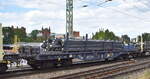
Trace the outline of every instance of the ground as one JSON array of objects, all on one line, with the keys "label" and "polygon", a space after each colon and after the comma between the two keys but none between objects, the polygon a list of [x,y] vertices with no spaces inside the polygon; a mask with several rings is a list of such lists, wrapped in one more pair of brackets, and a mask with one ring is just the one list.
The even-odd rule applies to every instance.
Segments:
[{"label": "ground", "polygon": [[150,79],[150,68],[148,68],[146,69],[141,70],[131,73],[129,73],[118,76],[112,79]]}]

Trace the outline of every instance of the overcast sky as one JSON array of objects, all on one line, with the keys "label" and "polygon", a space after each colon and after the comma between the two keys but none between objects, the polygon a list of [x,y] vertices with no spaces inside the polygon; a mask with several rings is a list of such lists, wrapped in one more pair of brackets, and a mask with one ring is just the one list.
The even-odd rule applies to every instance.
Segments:
[{"label": "overcast sky", "polygon": [[[100,29],[101,28],[108,29],[114,32],[115,32],[115,34],[119,36],[123,34],[127,34],[131,37],[134,37],[144,32],[150,32],[150,0],[114,0],[110,2],[103,4],[104,0],[74,0],[74,30],[82,32],[81,33],[81,35],[85,35],[86,33],[90,34],[94,33]],[[65,22],[66,16],[65,9],[66,5],[65,0],[0,0],[0,22],[5,26],[9,26],[13,25],[18,26],[23,26],[27,28],[27,32],[29,33],[30,32],[34,29],[41,29],[42,25],[44,27],[51,27],[52,32],[59,33],[65,33],[65,26],[66,26]],[[88,7],[83,7],[83,5],[88,5]]]}]

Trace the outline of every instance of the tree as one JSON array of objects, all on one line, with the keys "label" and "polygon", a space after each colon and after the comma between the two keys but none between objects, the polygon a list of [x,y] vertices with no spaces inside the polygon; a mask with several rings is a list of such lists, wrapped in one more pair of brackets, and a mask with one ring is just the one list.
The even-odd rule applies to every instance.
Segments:
[{"label": "tree", "polygon": [[31,39],[32,37],[35,41],[37,38],[37,34],[40,32],[37,30],[33,30],[31,33]]},{"label": "tree", "polygon": [[15,28],[13,27],[15,26],[10,26],[12,27],[3,27],[3,33],[4,37],[3,40],[4,44],[13,44],[14,42],[14,40],[15,34],[18,38],[18,40],[19,38],[21,42],[24,42],[26,40],[27,36],[26,35],[26,31],[24,27],[18,28],[19,27]]},{"label": "tree", "polygon": [[122,35],[121,37],[124,42],[128,44],[130,43],[130,37],[127,35]]},{"label": "tree", "polygon": [[12,44],[13,43],[14,33],[14,31],[10,28],[12,27],[3,27],[3,36],[4,34],[3,43],[6,44]]},{"label": "tree", "polygon": [[[143,42],[147,41],[150,41],[150,33],[144,33],[142,34]],[[141,40],[141,36],[139,34],[138,38],[138,42],[142,41]]]},{"label": "tree", "polygon": [[110,36],[109,38],[110,34],[110,33],[108,29],[106,30],[105,31],[105,35],[104,39],[106,40],[110,40]]},{"label": "tree", "polygon": [[104,29],[100,30],[98,30],[100,31],[95,33],[95,35],[94,33],[92,39],[101,40],[119,40],[119,37],[114,34],[113,32],[108,30],[109,29],[103,30]]},{"label": "tree", "polygon": [[150,33],[143,33],[142,36],[144,43],[146,41],[150,41]]},{"label": "tree", "polygon": [[[26,33],[23,29],[13,29],[14,32],[13,37],[14,39],[15,34],[17,37],[18,38],[19,38],[22,43],[23,41],[24,43],[26,36],[27,38]],[[14,41],[15,40],[13,40],[13,41]]]}]

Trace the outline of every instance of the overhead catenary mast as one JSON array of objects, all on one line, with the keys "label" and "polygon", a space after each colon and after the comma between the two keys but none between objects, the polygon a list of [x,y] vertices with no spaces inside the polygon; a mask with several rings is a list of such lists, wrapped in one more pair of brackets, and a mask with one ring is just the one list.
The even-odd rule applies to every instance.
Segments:
[{"label": "overhead catenary mast", "polygon": [[69,38],[72,38],[73,36],[73,0],[66,0],[66,36],[68,32],[69,34]]},{"label": "overhead catenary mast", "polygon": [[[66,36],[68,32],[69,36],[69,38],[70,38],[74,37],[73,32],[73,0],[66,0]],[[105,2],[111,1],[113,0],[105,0]],[[83,6],[86,7],[88,6]]]},{"label": "overhead catenary mast", "polygon": [[143,47],[144,43],[143,42],[143,36],[141,34],[141,52],[143,52],[144,48]]}]

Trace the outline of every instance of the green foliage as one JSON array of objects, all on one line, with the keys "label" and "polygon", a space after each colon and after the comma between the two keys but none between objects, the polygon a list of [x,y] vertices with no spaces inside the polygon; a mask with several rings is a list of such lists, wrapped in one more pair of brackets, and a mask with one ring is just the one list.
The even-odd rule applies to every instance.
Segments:
[{"label": "green foliage", "polygon": [[4,28],[3,29],[3,36],[4,34],[3,43],[6,44],[12,44],[13,42],[14,35],[13,37],[14,33],[12,29],[10,28],[12,27],[6,27]]},{"label": "green foliage", "polygon": [[44,39],[41,37],[37,37],[37,35],[39,32],[39,30],[34,30],[30,33],[31,37],[30,36],[31,41],[29,42],[43,42]]},{"label": "green foliage", "polygon": [[[150,41],[150,33],[143,33],[142,36],[144,43],[146,41]],[[138,40],[140,43],[141,39],[141,36],[138,36]]]},{"label": "green foliage", "polygon": [[35,41],[37,38],[37,34],[40,32],[38,30],[34,30],[31,32],[31,36]]},{"label": "green foliage", "polygon": [[144,41],[150,41],[150,33],[144,33],[142,34],[143,40]]},{"label": "green foliage", "polygon": [[14,31],[13,38],[15,34],[16,36],[17,34],[17,37],[21,40],[19,41],[24,42],[26,37],[27,37],[26,34],[26,32],[24,30],[20,29],[14,29]]},{"label": "green foliage", "polygon": [[99,30],[99,32],[97,32],[94,34],[93,35],[92,39],[99,40],[119,40],[119,37],[115,35],[111,30],[110,32],[107,28],[106,30]]},{"label": "green foliage", "polygon": [[13,26],[11,27],[3,27],[3,33],[4,37],[3,40],[4,44],[13,44],[14,42],[14,36],[17,35],[17,36],[21,43],[22,42],[42,42],[43,40],[43,38],[41,37],[37,37],[37,34],[40,32],[37,30],[33,30],[31,33],[31,37],[28,37],[25,30],[23,29],[25,28],[14,28]]},{"label": "green foliage", "polygon": [[130,37],[127,35],[122,35],[121,37],[124,42],[128,44],[130,43]]}]

